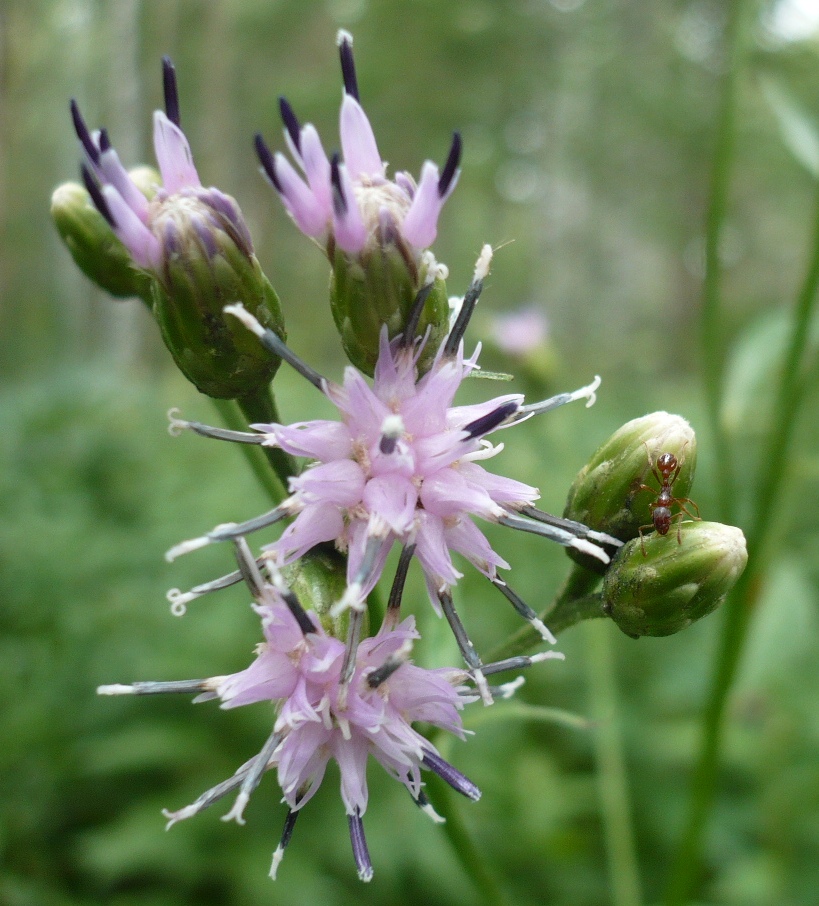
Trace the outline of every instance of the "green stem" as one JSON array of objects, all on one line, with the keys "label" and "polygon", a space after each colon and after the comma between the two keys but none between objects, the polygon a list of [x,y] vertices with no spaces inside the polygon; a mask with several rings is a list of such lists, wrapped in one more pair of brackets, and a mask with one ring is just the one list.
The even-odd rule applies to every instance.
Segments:
[{"label": "green stem", "polygon": [[586,640],[586,663],[592,715],[596,722],[595,742],[597,769],[603,825],[608,857],[611,888],[611,901],[614,906],[640,906],[641,900],[639,872],[631,819],[631,809],[627,784],[625,762],[619,726],[616,676],[609,627],[598,623],[590,623],[584,629]]},{"label": "green stem", "polygon": [[[241,444],[240,448],[255,476],[274,505],[280,503],[285,497],[283,487],[277,476],[271,469],[271,465],[261,447],[257,445]],[[238,404],[233,400],[211,398],[211,402],[219,413],[225,425],[232,430],[247,431],[247,421],[243,416]]]},{"label": "green stem", "polygon": [[730,523],[734,497],[729,445],[721,417],[721,391],[723,375],[725,346],[720,316],[720,296],[721,282],[720,241],[727,208],[728,193],[735,146],[735,124],[738,87],[743,44],[743,14],[744,0],[733,0],[730,7],[725,40],[727,62],[722,87],[716,130],[716,143],[711,182],[709,205],[706,218],[705,261],[701,317],[701,337],[706,404],[716,454],[724,467],[718,487],[720,510],[723,520]]},{"label": "green stem", "polygon": [[809,330],[819,290],[819,192],[817,192],[810,264],[796,303],[790,340],[780,374],[773,419],[761,456],[762,467],[748,538],[748,566],[725,607],[724,623],[708,700],[704,716],[700,751],[694,773],[688,816],[666,899],[667,906],[682,906],[686,901],[700,857],[703,833],[714,795],[726,703],[738,666],[742,649],[761,585],[769,548],[775,512],[785,477],[795,428],[797,411],[803,398],[807,371],[805,359]]},{"label": "green stem", "polygon": [[[254,394],[249,394],[236,400],[248,423],[280,423],[280,417],[272,390],[266,388]],[[296,460],[288,453],[278,448],[263,446],[261,450],[272,467],[282,487],[283,499],[286,495],[290,478],[298,474],[299,469]]]},{"label": "green stem", "polygon": [[[582,620],[603,616],[600,598],[590,594],[600,580],[600,576],[578,565],[574,565],[563,585],[558,591],[554,599],[539,616],[555,635]],[[544,641],[539,632],[529,625],[525,625],[489,654],[487,663],[527,653]]]},{"label": "green stem", "polygon": [[461,865],[483,896],[483,901],[489,906],[507,906],[508,902],[497,880],[487,867],[486,861],[474,843],[463,819],[453,791],[447,784],[435,775],[431,775],[426,785],[430,788],[437,811],[445,818],[445,823],[441,825],[443,831],[448,838]]}]

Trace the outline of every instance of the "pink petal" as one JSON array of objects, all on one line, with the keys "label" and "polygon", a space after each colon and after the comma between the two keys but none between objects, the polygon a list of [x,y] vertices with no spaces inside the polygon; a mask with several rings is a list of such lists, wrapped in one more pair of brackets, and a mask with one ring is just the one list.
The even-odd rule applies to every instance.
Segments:
[{"label": "pink petal", "polygon": [[421,177],[410,208],[405,216],[401,229],[404,238],[417,249],[425,249],[432,245],[437,235],[437,222],[445,200],[438,193],[439,170],[434,163],[428,161],[423,165]]},{"label": "pink petal", "polygon": [[299,494],[300,498],[309,503],[330,504],[345,508],[354,506],[361,501],[365,486],[365,476],[360,466],[353,460],[344,459],[316,465],[306,470],[299,476],[290,479],[290,490]]},{"label": "pink petal", "polygon": [[312,238],[322,237],[326,231],[328,223],[327,213],[311,189],[301,178],[286,158],[280,153],[275,155],[276,176],[281,187],[281,198],[286,208],[301,231]]},{"label": "pink petal", "polygon": [[444,518],[465,513],[474,513],[489,518],[498,509],[484,489],[466,481],[455,469],[445,468],[425,478],[420,491],[420,499],[425,511]]},{"label": "pink petal", "polygon": [[202,187],[194,164],[189,144],[183,132],[161,111],[154,111],[154,147],[162,178],[164,188],[168,194],[174,194],[185,186]]},{"label": "pink petal", "polygon": [[113,186],[107,185],[102,187],[102,192],[115,223],[114,232],[127,248],[136,265],[147,270],[158,269],[162,258],[162,253],[160,243]]},{"label": "pink petal", "polygon": [[277,425],[254,424],[250,426],[253,430],[269,435],[274,444],[294,455],[308,457],[324,462],[350,458],[352,454],[352,444],[348,428],[344,423],[330,420],[315,420],[295,423],[286,426]]},{"label": "pink petal", "polygon": [[368,232],[361,215],[356,198],[353,185],[345,165],[341,164],[339,168],[341,187],[346,206],[344,210],[338,213],[333,205],[333,232],[337,245],[344,251],[352,255],[358,254],[364,247],[366,243]]},{"label": "pink petal", "polygon": [[368,481],[364,490],[363,501],[369,512],[378,514],[397,536],[404,536],[413,526],[418,493],[413,483],[409,480],[393,474],[375,477]]},{"label": "pink petal", "polygon": [[332,213],[332,195],[330,175],[331,171],[330,164],[322,145],[317,130],[311,124],[307,124],[301,131],[301,142],[302,160],[309,185],[315,197],[325,214],[325,219],[329,220]]},{"label": "pink petal", "polygon": [[495,575],[497,567],[508,569],[510,565],[496,554],[481,531],[474,524],[470,518],[464,517],[454,526],[448,527],[445,533],[448,546],[468,559],[479,571],[491,577]]},{"label": "pink petal", "polygon": [[353,180],[360,180],[364,177],[383,177],[386,172],[379,153],[373,131],[369,121],[360,104],[350,95],[345,93],[340,110],[340,134],[342,150],[345,163]]},{"label": "pink petal", "polygon": [[111,148],[100,155],[99,169],[104,177],[119,193],[125,202],[134,212],[145,225],[148,220],[148,200],[136,186],[121,163],[115,150]]}]

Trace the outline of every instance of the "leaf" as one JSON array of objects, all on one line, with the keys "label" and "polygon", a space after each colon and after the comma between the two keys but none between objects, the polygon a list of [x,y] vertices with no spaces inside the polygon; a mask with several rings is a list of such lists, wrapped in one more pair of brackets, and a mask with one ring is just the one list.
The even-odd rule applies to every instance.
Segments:
[{"label": "leaf", "polygon": [[762,92],[777,121],[784,144],[802,166],[815,178],[819,178],[819,129],[810,115],[806,113],[798,102],[780,81],[764,77],[761,81]]}]

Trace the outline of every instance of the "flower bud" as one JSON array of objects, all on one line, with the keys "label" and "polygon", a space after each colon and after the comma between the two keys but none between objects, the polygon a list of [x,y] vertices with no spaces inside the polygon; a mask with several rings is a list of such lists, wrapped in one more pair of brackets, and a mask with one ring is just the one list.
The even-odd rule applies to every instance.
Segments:
[{"label": "flower bud", "polygon": [[745,568],[747,557],[745,537],[738,527],[710,522],[690,522],[679,526],[679,544],[676,530],[664,536],[654,533],[645,537],[644,544],[634,538],[619,551],[604,578],[603,593],[604,609],[624,633],[635,638],[643,636],[665,636],[678,632],[712,611],[722,603]]},{"label": "flower bud", "polygon": [[154,112],[154,145],[160,174],[143,167],[126,172],[105,130],[90,131],[75,101],[71,103],[72,120],[84,155],[83,178],[94,205],[129,253],[131,264],[149,281],[151,304],[165,342],[180,370],[201,392],[215,398],[235,399],[255,394],[271,381],[280,360],[259,346],[258,340],[237,319],[224,317],[224,306],[240,302],[265,327],[284,337],[283,321],[278,298],[255,257],[249,232],[236,200],[215,188],[204,188],[195,167],[190,146],[181,128],[177,86],[174,66],[168,58],[162,61],[166,112]]},{"label": "flower bud", "polygon": [[240,300],[262,325],[283,337],[284,327],[278,297],[262,271],[234,200],[215,189],[191,188],[153,202],[152,231],[159,241],[160,255],[153,285],[153,310],[165,343],[181,371],[201,392],[216,398],[237,398],[255,392],[271,380],[281,361],[259,345],[257,338],[236,319],[224,315],[223,308]]},{"label": "flower bud", "polygon": [[79,183],[67,182],[56,188],[52,196],[51,215],[60,236],[75,262],[85,275],[105,291],[118,298],[140,297],[150,305],[150,278],[134,267],[130,253],[92,202],[88,193]]},{"label": "flower bud", "polygon": [[[346,573],[346,561],[332,546],[324,545],[315,548],[296,561],[282,568],[282,574],[287,584],[306,610],[313,610],[318,616],[325,631],[330,635],[343,640],[346,636],[350,613],[349,608],[336,616],[331,616],[331,610],[342,598],[347,588]],[[366,622],[363,629],[366,635]]]},{"label": "flower bud", "polygon": [[[402,333],[414,301],[426,278],[428,262],[437,268],[432,257],[422,258],[420,271],[414,264],[410,267],[396,245],[371,247],[356,260],[336,248],[330,284],[331,310],[347,356],[356,367],[369,375],[373,375],[379,351],[379,338],[382,325],[386,324],[390,338]],[[430,331],[419,368],[421,372],[425,371],[448,331],[450,310],[445,281],[439,276],[435,276],[415,334],[423,337]]]},{"label": "flower bud", "polygon": [[[694,432],[686,420],[679,416],[660,411],[629,421],[614,433],[593,455],[576,477],[569,491],[564,516],[625,541],[637,537],[641,526],[651,526],[652,514],[651,503],[655,501],[660,489],[656,467],[657,458],[663,453],[672,453],[678,461],[679,471],[673,482],[672,495],[677,498],[686,498],[692,483],[696,460],[696,440]],[[567,548],[570,556],[583,565],[600,572],[604,571],[603,565]]]}]

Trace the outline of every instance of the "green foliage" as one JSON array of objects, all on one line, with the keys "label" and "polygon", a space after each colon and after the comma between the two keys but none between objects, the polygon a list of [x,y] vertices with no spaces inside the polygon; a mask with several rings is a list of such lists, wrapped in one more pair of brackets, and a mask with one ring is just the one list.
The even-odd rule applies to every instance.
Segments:
[{"label": "green foliage", "polygon": [[[277,132],[276,97],[282,94],[333,143],[340,82],[330,47],[339,24],[355,31],[363,97],[387,161],[418,172],[426,154],[440,160],[453,127],[465,134],[464,175],[443,214],[436,256],[450,266],[450,290],[462,291],[483,241],[499,247],[481,307],[499,309],[534,301],[548,309],[556,358],[548,373],[556,393],[602,372],[604,382],[596,409],[560,412],[528,428],[500,459],[505,473],[543,487],[545,510],[560,512],[573,476],[612,431],[629,419],[657,409],[684,412],[700,435],[696,501],[711,520],[720,488],[731,487],[738,521],[746,519],[759,467],[757,443],[769,418],[793,298],[803,265],[819,112],[816,41],[777,41],[755,20],[739,103],[735,186],[719,244],[729,364],[721,396],[724,425],[739,454],[729,462],[715,454],[699,403],[696,323],[724,21],[721,4],[452,2],[172,2],[116,5],[40,0],[0,6],[3,73],[2,191],[0,394],[0,698],[3,702],[0,762],[0,901],[11,906],[173,906],[216,903],[473,904],[478,897],[443,836],[390,780],[374,770],[367,826],[377,877],[363,891],[352,872],[345,820],[332,777],[302,818],[275,885],[265,875],[285,815],[272,777],[261,784],[242,829],[218,821],[219,807],[164,834],[161,808],[183,805],[242,765],[268,735],[271,715],[263,708],[221,712],[210,702],[96,699],[98,683],[188,677],[240,669],[258,640],[258,622],[236,589],[195,603],[181,622],[170,616],[164,594],[171,584],[185,588],[233,568],[227,551],[215,549],[168,566],[162,554],[170,545],[224,521],[255,516],[265,505],[239,453],[215,442],[167,436],[163,412],[176,404],[207,422],[212,413],[170,366],[155,325],[136,302],[114,306],[77,273],[48,221],[48,193],[77,170],[66,100],[76,94],[94,122],[105,122],[127,163],[148,159],[149,112],[160,100],[159,56],[170,51],[179,68],[184,122],[203,178],[237,197],[250,224],[260,262],[281,296],[293,348],[336,378],[344,360],[327,315],[327,264],[292,226],[257,173],[249,137]],[[819,425],[800,421],[796,457],[772,531],[782,548],[760,588],[739,680],[729,701],[717,807],[698,890],[704,904],[813,906],[819,886],[819,717],[815,708],[819,644]],[[611,898],[592,733],[564,715],[591,715],[581,632],[560,639],[567,661],[532,670],[514,708],[475,716],[476,736],[446,752],[484,789],[483,799],[460,812],[475,844],[513,903],[600,906]],[[678,840],[720,617],[714,615],[674,638],[633,642],[610,627],[635,834],[646,903],[659,901]],[[508,551],[500,534],[496,546],[512,562],[515,589],[538,608],[550,600],[567,568],[563,553],[525,536]],[[474,573],[459,586],[468,628],[480,651],[516,630],[520,621]],[[429,614],[421,583],[412,575],[409,597],[426,637],[420,661],[455,662],[451,638]],[[314,391],[281,373],[284,418],[327,415]],[[815,411],[816,367],[800,376]]]}]

